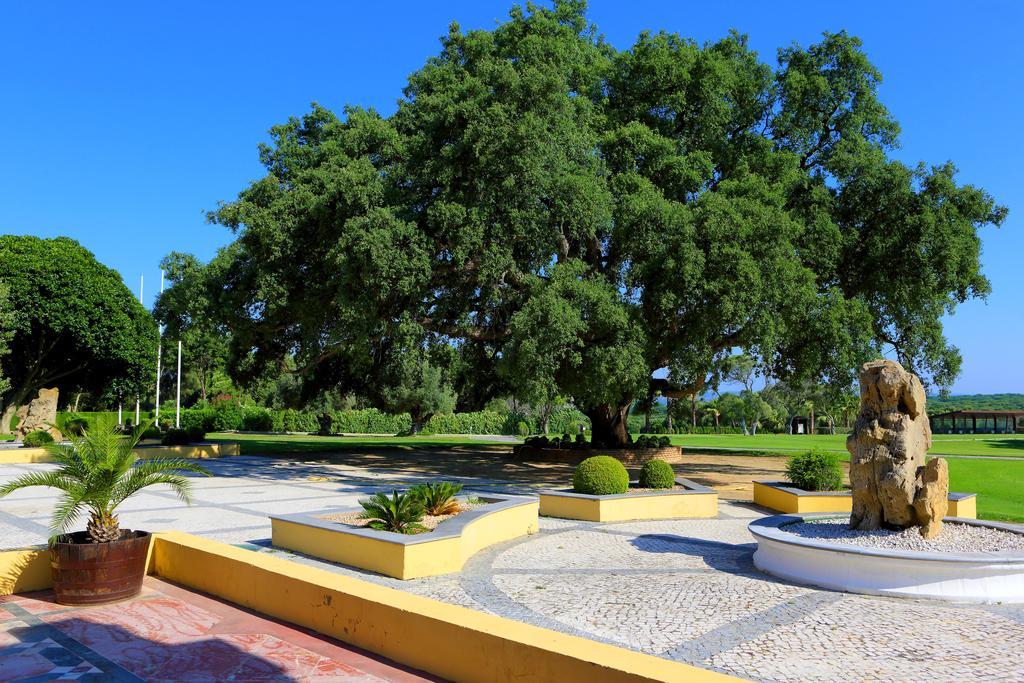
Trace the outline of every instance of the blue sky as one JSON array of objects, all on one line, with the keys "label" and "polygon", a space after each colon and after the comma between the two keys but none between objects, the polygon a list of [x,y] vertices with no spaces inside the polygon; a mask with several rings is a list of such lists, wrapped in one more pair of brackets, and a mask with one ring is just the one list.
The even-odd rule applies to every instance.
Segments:
[{"label": "blue sky", "polygon": [[[158,284],[158,260],[171,250],[190,251],[206,260],[231,239],[229,231],[205,224],[204,213],[261,175],[256,148],[270,126],[307,110],[311,100],[337,110],[349,102],[392,112],[407,75],[437,51],[438,39],[453,19],[466,28],[489,28],[505,17],[512,2],[475,1],[346,3],[336,2],[19,3],[6,6],[0,29],[0,60],[5,64],[0,115],[5,144],[0,175],[0,233],[73,236],[120,273],[134,291],[145,273],[148,303]],[[947,321],[947,333],[966,358],[955,392],[1024,391],[1024,366],[1017,351],[1024,331],[1024,191],[1019,170],[1024,151],[1020,122],[1024,121],[1024,5],[1011,2],[710,3],[599,0],[591,3],[590,17],[616,48],[627,49],[641,30],[667,29],[701,41],[717,39],[733,27],[749,35],[752,47],[773,64],[778,47],[815,42],[822,31],[846,29],[863,39],[866,51],[885,77],[880,96],[902,125],[902,147],[896,155],[908,163],[955,161],[962,181],[983,186],[1012,211],[1002,229],[984,229],[984,268],[995,289],[987,302],[969,302]]]}]

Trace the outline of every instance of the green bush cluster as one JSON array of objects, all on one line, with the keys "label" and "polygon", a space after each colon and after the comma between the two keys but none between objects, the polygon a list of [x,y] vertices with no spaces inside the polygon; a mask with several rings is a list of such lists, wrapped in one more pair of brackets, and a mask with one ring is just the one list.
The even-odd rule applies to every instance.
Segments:
[{"label": "green bush cluster", "polygon": [[675,481],[675,474],[673,468],[667,462],[655,459],[645,462],[640,471],[638,485],[643,488],[660,489],[668,489],[673,488]]},{"label": "green bush cluster", "polygon": [[619,494],[627,492],[629,487],[629,478],[627,470],[621,462],[612,456],[601,455],[588,458],[578,465],[573,476],[573,490],[577,493],[593,495],[608,495]]},{"label": "green bush cluster", "polygon": [[509,415],[487,410],[478,412],[460,413],[432,416],[424,426],[423,432],[430,434],[491,434],[514,433],[518,419],[514,419],[509,426]]},{"label": "green bush cluster", "polygon": [[654,448],[662,448],[670,446],[670,437],[664,436],[642,435],[635,440],[633,444],[634,447],[639,449]]},{"label": "green bush cluster", "polygon": [[322,434],[341,434],[346,433],[369,434],[395,434],[407,432],[411,429],[411,417],[407,414],[388,414],[374,408],[359,410],[350,410],[328,411],[323,412],[318,415],[318,431]]},{"label": "green bush cluster", "polygon": [[545,448],[569,450],[587,450],[591,448],[591,445],[583,434],[577,434],[574,439],[568,434],[564,434],[560,437],[556,436],[551,437],[543,436],[533,436],[524,440],[525,445],[537,448]]},{"label": "green bush cluster", "polygon": [[165,431],[161,440],[162,444],[168,446],[176,446],[187,445],[203,441],[205,434],[202,430],[194,427],[184,428],[172,428]]},{"label": "green bush cluster", "polygon": [[838,454],[817,450],[813,450],[805,453],[792,456],[787,460],[786,472],[789,482],[799,488],[810,491],[834,491],[842,488],[843,471]]},{"label": "green bush cluster", "polygon": [[44,430],[38,430],[26,434],[23,438],[23,447],[37,448],[45,445],[54,443],[54,438],[50,433]]}]

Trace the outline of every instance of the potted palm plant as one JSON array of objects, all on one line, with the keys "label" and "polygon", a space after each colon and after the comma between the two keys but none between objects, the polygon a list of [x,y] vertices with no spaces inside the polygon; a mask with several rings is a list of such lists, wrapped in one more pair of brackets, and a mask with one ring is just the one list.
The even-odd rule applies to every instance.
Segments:
[{"label": "potted palm plant", "polygon": [[[165,483],[186,503],[190,502],[191,482],[182,472],[210,474],[196,464],[182,459],[150,459],[138,461],[133,451],[148,425],[141,426],[128,436],[122,435],[112,420],[101,416],[78,436],[69,435],[70,442],[45,446],[59,467],[54,470],[26,474],[0,487],[0,498],[22,488],[44,485],[62,491],[51,520],[50,552],[56,598],[59,603],[71,605],[100,604],[134,596],[141,591],[150,540],[149,532],[121,528],[115,511],[121,503],[144,488]],[[90,515],[85,530],[69,533],[67,528],[86,511]]]}]

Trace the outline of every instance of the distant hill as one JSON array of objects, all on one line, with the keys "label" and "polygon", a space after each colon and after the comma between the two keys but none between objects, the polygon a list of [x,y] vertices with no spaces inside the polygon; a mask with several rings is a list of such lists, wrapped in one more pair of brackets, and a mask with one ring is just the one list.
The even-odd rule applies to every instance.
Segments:
[{"label": "distant hill", "polygon": [[927,400],[927,411],[932,414],[962,410],[1024,410],[1024,394],[1018,393],[1006,393],[1004,394],[976,394],[954,395],[944,398],[937,396],[929,396]]}]

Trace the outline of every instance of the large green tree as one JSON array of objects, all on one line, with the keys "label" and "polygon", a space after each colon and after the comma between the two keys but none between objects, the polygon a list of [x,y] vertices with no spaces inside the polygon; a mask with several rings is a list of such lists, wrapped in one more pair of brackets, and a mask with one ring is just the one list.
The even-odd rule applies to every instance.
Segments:
[{"label": "large green tree", "polygon": [[154,319],[133,296],[116,272],[100,264],[91,253],[75,241],[67,238],[44,239],[30,236],[2,235],[0,239],[0,279],[10,288],[9,297],[13,315],[10,320],[10,355],[4,360],[4,374],[11,382],[0,394],[0,432],[9,431],[12,411],[32,398],[39,388],[56,386],[63,391],[77,390],[102,394],[115,385],[126,400],[144,392],[152,385],[157,348],[157,329]]},{"label": "large green tree", "polygon": [[338,386],[382,402],[406,358],[448,347],[458,356],[452,386],[478,386],[474,401],[546,387],[573,400],[590,417],[596,442],[627,443],[626,417],[631,401],[654,390],[677,399],[703,390],[720,360],[740,350],[753,359],[759,375],[847,384],[859,361],[886,352],[935,382],[946,383],[958,372],[959,354],[942,335],[941,317],[959,302],[989,291],[979,267],[979,227],[1000,223],[1006,213],[982,189],[956,184],[952,165],[910,168],[890,157],[899,128],[876,95],[881,76],[865,56],[856,37],[828,33],[815,46],[782,49],[774,66],[763,62],[738,33],[703,46],[672,33],[644,33],[631,49],[616,52],[585,19],[583,2],[563,1],[548,7],[513,8],[509,21],[489,31],[449,29],[438,54],[410,76],[397,112],[388,118],[353,106],[340,118],[320,107],[272,129],[273,144],[260,147],[267,173],[210,216],[237,232],[216,291],[237,352],[254,371],[290,356],[307,386]]}]

